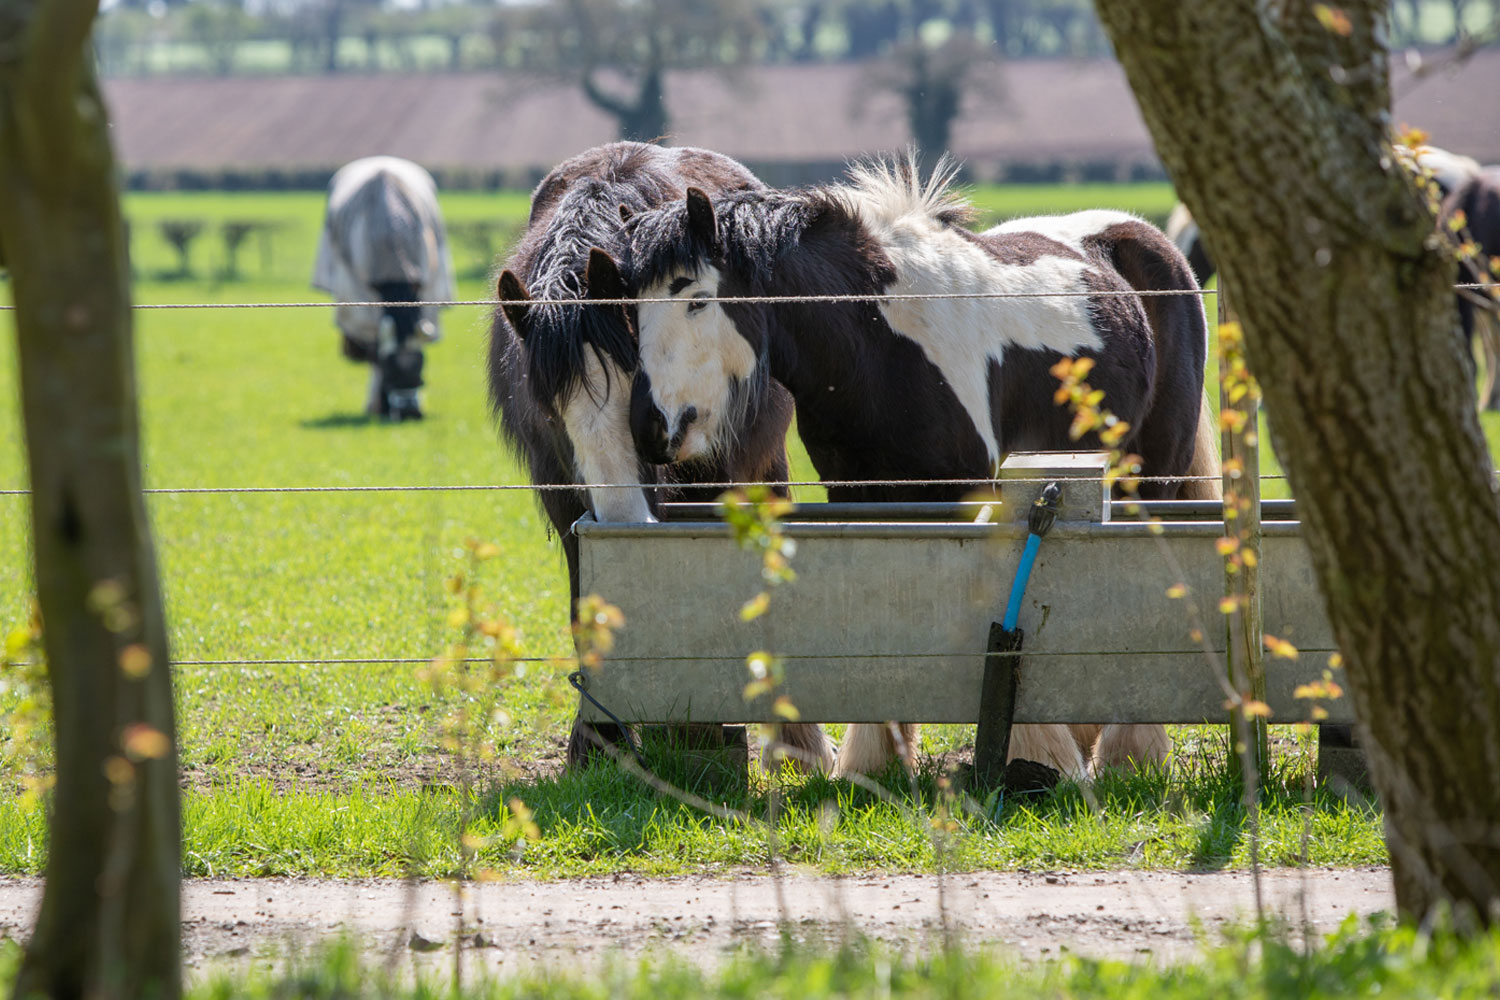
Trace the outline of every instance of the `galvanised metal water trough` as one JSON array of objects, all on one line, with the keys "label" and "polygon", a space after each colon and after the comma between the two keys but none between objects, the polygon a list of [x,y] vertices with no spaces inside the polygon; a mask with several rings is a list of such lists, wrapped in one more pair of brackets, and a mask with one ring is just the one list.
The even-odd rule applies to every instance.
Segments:
[{"label": "galvanised metal water trough", "polygon": [[[736,613],[761,587],[759,554],[739,551],[712,504],[676,504],[659,524],[578,523],[582,590],[620,607],[625,622],[603,667],[585,680],[589,693],[621,719],[636,722],[748,723],[772,720],[772,698],[785,694],[807,721],[973,723],[1001,727],[1004,744],[1011,723],[1222,723],[1226,720],[1224,562],[1215,545],[1224,534],[1223,507],[1217,502],[1112,503],[1102,479],[1104,455],[1013,454],[1001,470],[1001,504],[802,504],[783,519],[784,535],[795,541],[795,580],[775,588],[765,615],[746,623]],[[1311,707],[1293,697],[1296,686],[1321,678],[1335,647],[1291,500],[1263,502],[1259,583],[1265,632],[1298,646],[1298,658],[1266,660],[1266,699],[1273,723],[1306,721]],[[992,655],[991,632],[1007,603],[1027,534],[1026,514],[1046,482],[1062,486],[1061,513],[1040,546],[1020,610],[1025,647],[1018,655]],[[772,693],[746,700],[747,654],[759,649],[782,659],[785,679]],[[1015,699],[990,710],[1008,718],[980,718],[985,673],[1005,669]],[[1352,721],[1347,698],[1326,704],[1331,723]],[[584,700],[584,718],[602,722],[605,716]],[[1176,584],[1187,587],[1184,597],[1168,596]]]}]

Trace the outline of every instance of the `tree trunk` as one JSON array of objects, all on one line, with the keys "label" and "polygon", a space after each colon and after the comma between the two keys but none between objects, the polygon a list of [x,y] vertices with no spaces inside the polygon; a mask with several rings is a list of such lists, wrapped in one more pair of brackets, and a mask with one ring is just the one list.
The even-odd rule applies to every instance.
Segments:
[{"label": "tree trunk", "polygon": [[1454,262],[1432,247],[1433,219],[1392,155],[1387,132],[1389,95],[1383,0],[1346,0],[1341,5],[1251,4],[1236,0],[1099,0],[1100,11],[1169,174],[1209,240],[1241,314],[1251,367],[1261,381],[1273,439],[1294,488],[1324,602],[1341,649],[1375,784],[1382,798],[1399,908],[1407,918],[1424,918],[1439,901],[1451,900],[1472,919],[1494,920],[1500,896],[1500,513],[1474,400],[1472,367],[1454,327]]},{"label": "tree trunk", "polygon": [[930,164],[935,164],[938,158],[950,149],[951,127],[959,112],[961,83],[931,71],[930,62],[913,68],[921,74],[908,89],[905,96],[912,139]]},{"label": "tree trunk", "polygon": [[0,0],[0,35],[14,42],[0,66],[0,245],[10,266],[18,336],[21,393],[30,471],[37,588],[55,710],[56,786],[52,801],[45,892],[38,920],[14,986],[16,997],[176,997],[180,994],[179,911],[180,832],[171,684],[163,612],[141,494],[126,252],[105,115],[86,43],[98,0]]},{"label": "tree trunk", "polygon": [[664,97],[663,70],[659,64],[653,64],[642,71],[641,79],[632,100],[626,100],[608,93],[600,87],[591,69],[582,76],[582,85],[586,98],[597,107],[614,117],[618,124],[618,139],[645,142],[660,142],[668,132],[668,121]]},{"label": "tree trunk", "polygon": [[326,49],[324,55],[324,72],[330,74],[338,73],[340,69],[339,50],[343,27],[343,0],[330,0],[324,16],[324,33]]}]

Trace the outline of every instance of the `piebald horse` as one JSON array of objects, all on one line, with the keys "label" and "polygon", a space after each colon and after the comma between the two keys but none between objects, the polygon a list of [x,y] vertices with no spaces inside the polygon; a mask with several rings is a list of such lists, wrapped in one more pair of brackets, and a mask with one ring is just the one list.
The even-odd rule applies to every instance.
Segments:
[{"label": "piebald horse", "polygon": [[[1459,283],[1493,284],[1500,281],[1500,167],[1488,167],[1475,172],[1448,194],[1442,204],[1438,222],[1444,230],[1461,217],[1460,237],[1478,250],[1473,259],[1466,260],[1459,270]],[[1492,410],[1500,409],[1500,340],[1500,295],[1492,289],[1460,289],[1457,296],[1461,328],[1467,344],[1476,340],[1480,344],[1485,362],[1480,394],[1480,406]]]},{"label": "piebald horse", "polygon": [[[970,208],[951,188],[951,169],[942,167],[924,184],[911,163],[891,161],[855,167],[847,183],[792,192],[744,191],[711,198],[703,191],[631,220],[620,245],[638,297],[640,364],[631,424],[644,457],[653,462],[680,461],[711,452],[731,429],[725,420],[743,406],[744,389],[769,374],[794,395],[799,433],[820,475],[827,480],[986,479],[1007,451],[1102,448],[1096,436],[1070,440],[1071,413],[1053,402],[1057,381],[1048,371],[1062,357],[1091,357],[1097,362],[1088,380],[1130,429],[1121,446],[1142,456],[1145,498],[1218,496],[1216,431],[1202,391],[1208,326],[1187,261],[1158,230],[1133,216],[1109,210],[1011,221],[978,235],[965,228]],[[1162,726],[1113,726],[1068,728],[1064,726],[1017,726],[1010,754],[1049,763],[1075,779],[1086,774],[1081,742],[1103,763],[1160,762],[1169,746]],[[855,725],[839,751],[836,773],[879,771],[901,745],[910,762],[916,728]],[[830,500],[944,500],[964,496],[963,485],[829,486]],[[717,304],[719,296],[794,297],[823,294],[869,297],[857,302]],[[895,299],[909,293],[1040,293],[1075,293],[1073,297]],[[1124,294],[1146,289],[1185,292],[1156,298]]]}]

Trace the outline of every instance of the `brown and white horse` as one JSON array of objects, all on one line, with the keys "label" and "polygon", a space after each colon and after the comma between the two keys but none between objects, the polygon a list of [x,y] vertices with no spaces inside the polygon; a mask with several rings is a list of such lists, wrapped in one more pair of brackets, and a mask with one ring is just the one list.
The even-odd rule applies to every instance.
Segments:
[{"label": "brown and white horse", "polygon": [[[544,178],[533,194],[528,229],[506,262],[497,284],[502,305],[492,319],[488,363],[490,396],[506,437],[527,465],[534,485],[573,488],[539,490],[538,499],[560,539],[567,563],[572,607],[578,601],[578,544],[570,526],[587,511],[602,521],[651,521],[659,501],[680,498],[712,500],[718,491],[694,491],[691,484],[731,481],[787,481],[785,441],[792,405],[784,389],[768,382],[738,414],[726,433],[733,443],[715,452],[662,463],[641,462],[628,429],[631,381],[638,359],[629,308],[588,304],[588,300],[625,298],[627,288],[613,260],[597,249],[613,240],[624,216],[681,198],[689,185],[717,193],[762,189],[761,183],[737,161],[706,150],[621,142],[593,148],[559,165]],[[792,726],[785,735],[805,759],[831,763],[832,749],[816,727]],[[593,738],[576,720],[567,753],[570,766],[585,761]],[[618,740],[623,736],[605,726],[595,727],[604,738]],[[533,304],[533,298],[577,303],[560,305]]]},{"label": "brown and white horse", "polygon": [[[1500,167],[1488,167],[1475,172],[1445,196],[1439,216],[1440,227],[1445,231],[1462,219],[1458,234],[1464,242],[1472,244],[1476,254],[1459,268],[1459,281],[1463,284],[1500,282]],[[1492,289],[1459,289],[1458,308],[1462,332],[1467,342],[1479,342],[1485,360],[1480,395],[1481,407],[1492,410],[1500,409],[1500,315],[1497,311],[1500,296]]]},{"label": "brown and white horse", "polygon": [[[1216,497],[1218,458],[1203,389],[1207,328],[1196,281],[1181,254],[1153,226],[1125,213],[1102,211],[1013,221],[977,235],[963,226],[969,207],[950,189],[945,169],[923,184],[912,163],[883,162],[854,169],[849,183],[786,193],[750,190],[710,199],[701,191],[631,221],[622,244],[639,302],[640,370],[632,426],[643,455],[656,463],[711,453],[726,433],[741,390],[768,372],[794,395],[799,433],[821,477],[830,480],[986,479],[1007,451],[1102,447],[1097,438],[1070,439],[1071,414],[1054,403],[1057,381],[1048,371],[1063,356],[1095,359],[1089,382],[1104,393],[1104,404],[1132,428],[1122,447],[1143,457],[1146,497]],[[1015,729],[1011,755],[1040,760],[1077,779],[1087,773],[1079,748],[1065,726],[1026,726]],[[1161,726],[1108,726],[1093,751],[1105,763],[1161,761],[1169,745]],[[855,725],[841,748],[835,772],[870,772],[887,764],[897,744],[887,727]],[[935,500],[960,498],[965,486],[880,484],[828,487],[831,500]],[[707,300],[721,296],[795,297],[822,294],[868,296],[861,302],[718,304]],[[1073,292],[1070,297],[893,299],[905,293],[969,294]],[[1152,297],[1124,293],[1173,289],[1187,294]],[[908,754],[915,741],[914,725],[899,731]]]}]

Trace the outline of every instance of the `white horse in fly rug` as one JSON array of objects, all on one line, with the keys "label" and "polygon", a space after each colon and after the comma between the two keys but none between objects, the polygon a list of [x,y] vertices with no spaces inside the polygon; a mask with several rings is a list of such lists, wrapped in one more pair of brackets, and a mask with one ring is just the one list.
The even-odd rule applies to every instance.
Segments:
[{"label": "white horse in fly rug", "polygon": [[422,385],[423,347],[439,338],[438,307],[411,303],[452,300],[456,297],[453,265],[432,176],[416,163],[394,157],[378,156],[356,160],[339,169],[330,182],[325,222],[320,237],[312,285],[338,299],[335,320],[343,336],[343,353],[351,360],[369,363],[372,369],[366,413],[391,420],[421,419],[418,391]]}]

